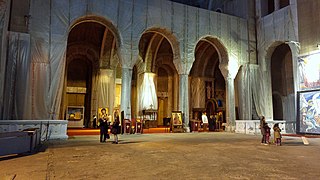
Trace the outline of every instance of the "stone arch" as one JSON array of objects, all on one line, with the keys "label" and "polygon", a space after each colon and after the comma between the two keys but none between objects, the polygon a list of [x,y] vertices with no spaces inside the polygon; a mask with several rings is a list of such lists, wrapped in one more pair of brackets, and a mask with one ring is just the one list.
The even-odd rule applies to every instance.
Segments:
[{"label": "stone arch", "polygon": [[[101,69],[106,70],[109,72],[114,71],[118,64],[119,60],[119,50],[122,43],[119,32],[111,21],[103,17],[94,15],[90,15],[86,16],[83,16],[76,19],[70,24],[68,34],[66,60],[66,73],[70,62],[74,62],[74,60],[87,60],[91,65],[91,71],[89,76],[88,74],[88,88],[84,94],[85,102],[84,104],[85,108],[85,127],[90,127],[92,114],[96,114],[99,104],[99,103],[96,99],[100,92],[98,91],[100,78]],[[65,83],[64,88],[62,106],[62,115],[66,111],[66,107],[70,105],[68,99],[71,93],[67,92],[67,87]],[[107,101],[111,105],[113,100],[105,100],[104,105]],[[65,75],[65,81],[66,83],[68,78]],[[112,74],[109,78],[114,78]],[[110,106],[110,110],[114,109]],[[80,93],[76,92],[74,94]]]},{"label": "stone arch", "polygon": [[276,48],[280,45],[286,42],[280,41],[276,41],[272,43],[271,43],[267,46],[265,47],[268,47],[266,51],[265,58],[264,66],[266,67],[263,67],[267,70],[270,69],[271,65],[271,58]]},{"label": "stone arch", "polygon": [[275,41],[273,42],[272,42],[267,45],[266,46],[266,52],[264,56],[263,55],[264,61],[265,62],[260,63],[263,67],[263,68],[267,70],[270,67],[271,63],[271,57],[274,51],[279,45],[284,44],[288,45],[288,47],[289,47],[293,57],[298,55],[299,50],[300,48],[300,44],[298,42],[292,41]]},{"label": "stone arch", "polygon": [[70,53],[67,53],[67,66],[73,60],[81,56],[82,57],[84,57],[91,61],[94,68],[94,69],[98,69],[99,67],[99,62],[94,60],[99,58],[99,56],[92,47],[87,47],[89,46],[83,47],[80,44],[79,46],[75,45],[75,46],[70,47]]},{"label": "stone arch", "polygon": [[[175,35],[171,32],[168,30],[164,28],[157,27],[153,27],[146,30],[142,33],[139,39],[141,40],[142,36],[147,33],[153,33],[158,34],[165,38],[169,43],[171,46],[172,51],[173,55],[173,62],[180,61],[180,55],[179,42]],[[151,69],[153,66],[153,64],[154,62],[147,61],[146,64],[146,68],[150,67]],[[153,60],[155,60],[154,58]],[[177,67],[176,68],[177,70]]]},{"label": "stone arch", "polygon": [[[221,40],[220,40],[216,37],[209,35],[207,36],[201,37],[196,43],[196,45],[201,41],[205,41],[212,45],[217,51],[217,52],[219,56],[219,63],[222,64],[228,64],[229,60],[228,56],[228,52],[225,45],[223,44]],[[193,54],[195,54],[196,48],[196,46],[195,46],[193,50]]]},{"label": "stone arch", "polygon": [[265,58],[265,69],[269,77],[268,82],[270,82],[270,95],[272,96],[272,100],[270,104],[273,114],[273,118],[278,120],[295,119],[295,107],[289,104],[295,104],[295,86],[294,80],[295,72],[293,68],[294,66],[294,56],[293,52],[296,52],[296,49],[292,49],[296,46],[289,45],[291,42],[277,41],[272,43],[271,43],[266,53]]},{"label": "stone arch", "polygon": [[122,39],[121,35],[114,24],[109,20],[104,17],[99,16],[95,15],[88,15],[86,16],[80,17],[72,22],[70,26],[68,34],[69,34],[74,27],[82,23],[87,22],[95,22],[100,24],[104,26],[110,30],[113,34],[117,41],[116,46],[118,50],[120,46],[121,48],[122,43]]}]

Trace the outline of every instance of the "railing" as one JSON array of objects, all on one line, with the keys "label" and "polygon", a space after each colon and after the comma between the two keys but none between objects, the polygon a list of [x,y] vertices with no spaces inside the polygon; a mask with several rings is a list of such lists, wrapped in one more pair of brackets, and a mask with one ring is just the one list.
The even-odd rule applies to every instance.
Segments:
[{"label": "railing", "polygon": [[[249,134],[251,134],[256,135],[261,133],[260,130],[260,121],[258,120],[236,120],[236,133]],[[273,129],[272,129],[274,124],[279,123],[279,126],[281,130],[281,133],[285,134],[288,133],[296,133],[296,122],[294,121],[287,121],[279,120],[275,120],[273,121],[266,121],[271,129],[271,133],[273,133]]]}]

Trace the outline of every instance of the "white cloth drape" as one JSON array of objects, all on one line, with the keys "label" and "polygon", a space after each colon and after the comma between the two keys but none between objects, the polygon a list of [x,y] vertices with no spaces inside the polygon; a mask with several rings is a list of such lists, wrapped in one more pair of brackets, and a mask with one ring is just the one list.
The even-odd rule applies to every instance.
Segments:
[{"label": "white cloth drape", "polygon": [[191,83],[191,97],[192,107],[195,108],[205,108],[205,81],[200,78],[192,78]]},{"label": "white cloth drape", "polygon": [[152,106],[152,109],[157,109],[158,107],[157,95],[154,81],[155,75],[154,73],[144,73],[143,76],[142,82],[139,88],[139,111],[145,110],[146,109],[150,109]]},{"label": "white cloth drape", "polygon": [[256,108],[256,111],[259,116],[265,116],[266,119],[273,119],[272,107],[271,80],[270,71],[263,71],[256,65],[250,65],[250,83],[251,85],[254,104]]},{"label": "white cloth drape", "polygon": [[252,118],[252,90],[250,86],[250,72],[249,65],[245,65],[240,68],[239,73],[238,85],[239,105],[239,118],[243,120],[251,120]]},{"label": "white cloth drape", "polygon": [[4,105],[5,103],[3,114],[4,119],[24,119],[26,113],[29,113],[27,105],[26,107],[27,97],[27,93],[26,89],[29,85],[28,75],[30,66],[30,36],[27,34],[10,32],[9,35],[8,52],[7,59],[6,74],[4,96]]},{"label": "white cloth drape", "polygon": [[98,86],[98,106],[99,108],[103,108],[107,107],[109,110],[109,114],[113,112],[115,95],[115,75],[114,70],[108,69],[101,69],[100,72],[100,74]]}]

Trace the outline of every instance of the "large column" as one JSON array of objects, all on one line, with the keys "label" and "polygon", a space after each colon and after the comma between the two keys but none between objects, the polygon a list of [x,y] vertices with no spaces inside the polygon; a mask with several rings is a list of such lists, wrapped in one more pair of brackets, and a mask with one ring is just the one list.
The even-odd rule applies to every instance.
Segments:
[{"label": "large column", "polygon": [[226,79],[226,115],[226,121],[227,125],[226,127],[226,131],[233,132],[235,131],[235,120],[236,116],[235,115],[235,101],[234,84],[234,78],[233,78],[229,76]]},{"label": "large column", "polygon": [[173,101],[174,94],[173,91],[173,76],[168,76],[168,97],[167,95],[168,107],[166,113],[165,111],[165,116],[167,117],[171,115],[171,111],[175,108],[172,107],[174,106]]},{"label": "large column", "polygon": [[236,80],[238,80],[238,89],[237,89],[239,93],[238,95],[239,101],[239,118],[242,120],[251,120],[252,118],[252,92],[250,84],[250,73],[249,65],[247,64],[245,65],[243,65],[240,70],[239,73],[240,78]]},{"label": "large column", "polygon": [[179,91],[180,89],[179,100],[179,110],[181,110],[183,114],[184,119],[184,123],[183,125],[186,132],[190,132],[189,123],[189,98],[188,74],[180,74],[180,86]]},{"label": "large column", "polygon": [[274,0],[274,11],[276,11],[280,9],[280,0]]},{"label": "large column", "polygon": [[126,68],[122,68],[122,80],[121,97],[121,111],[124,111],[124,119],[131,119],[131,87],[132,73],[132,69]]},{"label": "large column", "polygon": [[179,86],[177,86],[175,85],[179,84],[179,76],[180,75],[176,74],[174,76],[174,85],[176,86],[173,87],[174,93],[173,97],[174,99],[174,106],[173,110],[178,110],[179,108]]},{"label": "large column", "polygon": [[5,72],[6,72],[5,67],[6,69],[6,64],[7,40],[7,33],[9,21],[10,11],[10,1],[2,1],[0,5],[0,119],[6,118],[7,117],[3,117],[4,99],[3,100],[4,96],[5,83],[4,85],[6,75]]}]

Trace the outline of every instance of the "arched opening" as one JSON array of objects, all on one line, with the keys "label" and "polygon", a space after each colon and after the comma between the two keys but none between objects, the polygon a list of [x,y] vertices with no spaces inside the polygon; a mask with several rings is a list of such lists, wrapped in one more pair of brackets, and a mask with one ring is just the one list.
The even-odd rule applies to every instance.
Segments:
[{"label": "arched opening", "polygon": [[[88,114],[90,115],[90,111],[91,107],[87,105],[89,105],[91,101],[91,93],[90,88],[91,90],[92,76],[92,62],[85,58],[78,57],[80,58],[75,59],[68,63],[67,70],[67,100],[69,111],[69,115],[74,115],[74,123],[69,123],[73,126],[77,126],[81,127],[87,121],[81,122],[83,120],[79,118],[84,118],[84,120],[89,119]],[[78,111],[80,110],[80,117]]]},{"label": "arched opening", "polygon": [[286,44],[281,44],[276,47],[271,57],[271,74],[273,101],[273,119],[278,120],[290,119],[292,118],[290,114],[295,114],[293,109],[294,99],[294,89],[293,72],[292,55],[290,47]]},{"label": "arched opening", "polygon": [[[226,94],[225,81],[223,76],[219,67],[220,62],[222,61],[221,56],[221,50],[217,48],[221,44],[216,44],[218,40],[213,39],[204,39],[200,40],[196,46],[195,51],[195,60],[192,67],[190,74],[190,87],[191,91],[190,100],[190,112],[192,112],[192,119],[198,120],[197,119],[201,120],[201,111],[207,111],[207,115],[210,122],[214,120],[212,118],[219,114],[223,115],[225,111],[226,99]],[[213,105],[210,105],[210,102],[220,102]],[[219,123],[225,122],[225,120]],[[222,118],[216,118],[219,119],[224,119]]]},{"label": "arched opening", "polygon": [[91,19],[87,20],[83,19],[82,21],[75,23],[69,33],[67,46],[66,65],[66,75],[65,79],[63,100],[62,103],[64,118],[68,120],[68,127],[80,128],[87,127],[93,127],[93,115],[99,117],[101,109],[105,108],[108,114],[111,119],[117,103],[116,84],[117,73],[116,72],[119,60],[117,54],[117,40],[115,34],[103,23]]},{"label": "arched opening", "polygon": [[[141,111],[150,109],[156,111],[157,116],[156,121],[153,126],[162,126],[163,124],[164,118],[168,118],[171,117],[171,112],[178,110],[179,77],[174,65],[173,60],[174,55],[172,46],[170,45],[172,44],[163,34],[156,31],[150,31],[143,34],[140,41],[139,46],[141,60],[139,66],[143,66],[142,70],[138,73],[139,89],[139,112],[141,115]],[[148,92],[148,98],[145,97]]]}]

